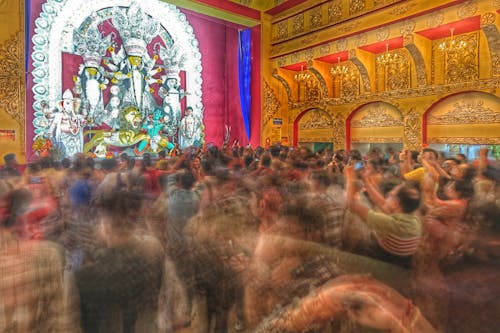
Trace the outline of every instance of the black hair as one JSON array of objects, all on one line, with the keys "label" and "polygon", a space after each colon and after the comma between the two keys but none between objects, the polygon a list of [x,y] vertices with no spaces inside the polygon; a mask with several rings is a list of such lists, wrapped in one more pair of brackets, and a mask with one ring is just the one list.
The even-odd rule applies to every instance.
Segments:
[{"label": "black hair", "polygon": [[421,194],[418,183],[410,181],[403,184],[399,189],[396,195],[399,201],[399,204],[403,212],[408,214],[413,212],[419,208],[421,201]]},{"label": "black hair", "polygon": [[272,157],[279,157],[279,156],[281,149],[280,147],[276,145],[272,145],[269,149],[269,151]]},{"label": "black hair", "polygon": [[458,194],[461,199],[469,199],[473,197],[474,191],[472,183],[470,180],[460,179],[462,180],[455,180],[454,183],[454,188],[455,190]]},{"label": "black hair", "polygon": [[181,188],[186,189],[191,189],[195,183],[196,179],[192,172],[191,172],[187,170],[183,172],[182,172],[177,175],[178,184],[179,184]]},{"label": "black hair", "polygon": [[322,186],[326,188],[330,186],[332,182],[332,180],[330,177],[330,176],[326,170],[316,170],[318,171],[313,171],[311,176],[314,181],[315,181]]},{"label": "black hair", "polygon": [[427,147],[422,150],[422,152],[427,153],[425,152],[429,152],[433,154],[435,159],[437,160],[439,157],[439,156],[436,150]]},{"label": "black hair", "polygon": [[110,223],[113,229],[118,230],[129,230],[140,215],[142,203],[142,194],[123,190],[115,190],[101,197],[95,202],[98,209],[103,213],[112,217]]},{"label": "black hair", "polygon": [[162,150],[158,152],[158,156],[161,158],[165,158],[166,156],[166,151],[164,150]]},{"label": "black hair", "polygon": [[261,165],[265,167],[270,167],[271,165],[271,156],[269,154],[265,153],[261,158]]},{"label": "black hair", "polygon": [[5,201],[6,211],[5,215],[2,219],[0,225],[3,228],[7,228],[12,227],[15,223],[19,215],[21,215],[26,207],[31,202],[32,198],[31,192],[24,188],[13,190],[4,196],[3,200]]}]

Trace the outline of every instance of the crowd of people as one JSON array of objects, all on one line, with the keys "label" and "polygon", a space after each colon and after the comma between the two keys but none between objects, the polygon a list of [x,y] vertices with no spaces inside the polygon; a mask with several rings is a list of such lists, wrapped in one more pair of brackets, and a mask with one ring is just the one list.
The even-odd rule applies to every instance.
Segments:
[{"label": "crowd of people", "polygon": [[[314,153],[306,148],[211,146],[185,148],[173,157],[162,152],[153,158],[147,153],[139,158],[122,154],[115,158],[96,159],[80,154],[58,162],[46,157],[29,163],[21,170],[14,154],[5,155],[0,180],[0,332],[197,332],[194,322],[195,315],[206,332],[493,332],[498,328],[500,255],[500,165],[482,148],[477,159],[469,162],[463,155],[447,156],[430,148],[401,152],[372,150],[363,156],[358,150]],[[201,303],[206,310],[195,312]]]}]

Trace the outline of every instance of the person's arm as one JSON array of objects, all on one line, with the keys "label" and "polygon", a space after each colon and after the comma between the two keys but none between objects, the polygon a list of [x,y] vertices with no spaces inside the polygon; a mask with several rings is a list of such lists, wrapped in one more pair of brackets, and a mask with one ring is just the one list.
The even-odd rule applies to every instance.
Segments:
[{"label": "person's arm", "polygon": [[488,153],[488,149],[486,148],[481,148],[479,151],[478,168],[478,172],[482,172],[483,171],[487,168],[488,164],[488,160],[487,157]]},{"label": "person's arm", "polygon": [[364,205],[356,198],[355,180],[355,171],[353,166],[349,165],[344,168],[344,172],[346,180],[347,204],[348,208],[354,213],[361,217],[364,220],[366,220],[369,211],[368,207]]},{"label": "person's arm", "polygon": [[399,154],[400,175],[402,176],[411,171],[412,170],[411,161],[411,155],[409,151],[407,149]]},{"label": "person's arm", "polygon": [[382,211],[386,213],[387,213],[386,209],[384,208],[385,202],[385,198],[374,181],[370,179],[370,177],[364,173],[363,172],[362,178],[369,197],[372,202]]}]

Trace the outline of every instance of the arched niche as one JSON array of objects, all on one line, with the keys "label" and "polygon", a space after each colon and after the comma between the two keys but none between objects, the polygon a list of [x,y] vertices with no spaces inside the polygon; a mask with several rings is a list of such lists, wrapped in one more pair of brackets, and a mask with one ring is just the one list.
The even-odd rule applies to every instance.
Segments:
[{"label": "arched niche", "polygon": [[378,147],[383,149],[390,147],[399,151],[402,147],[404,135],[404,123],[403,116],[399,109],[389,103],[381,102],[374,102],[365,105],[352,112],[348,118],[346,124],[347,129],[346,142],[348,149],[359,149],[364,153],[374,147]]},{"label": "arched niche", "polygon": [[307,146],[315,151],[314,147],[324,147],[331,148],[333,140],[333,131],[334,119],[327,111],[319,108],[313,108],[301,112],[294,121],[294,128],[293,145],[297,146],[298,144]]},{"label": "arched niche", "polygon": [[500,145],[500,98],[494,95],[485,92],[471,91],[448,96],[440,100],[434,104],[424,113],[423,140],[425,144],[444,145]]}]

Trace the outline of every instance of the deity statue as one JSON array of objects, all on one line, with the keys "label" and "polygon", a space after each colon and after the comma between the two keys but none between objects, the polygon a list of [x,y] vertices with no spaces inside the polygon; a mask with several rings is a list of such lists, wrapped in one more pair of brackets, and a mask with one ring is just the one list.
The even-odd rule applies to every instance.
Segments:
[{"label": "deity statue", "polygon": [[164,83],[160,88],[158,92],[159,96],[163,99],[163,107],[164,113],[169,115],[170,119],[175,126],[178,126],[181,118],[182,113],[181,106],[181,100],[185,95],[185,91],[179,86],[180,78],[178,74],[175,70],[170,70],[166,75],[162,76],[162,80]]},{"label": "deity statue", "polygon": [[150,85],[158,82],[155,76],[161,72],[156,65],[157,56],[151,58],[148,53],[148,45],[152,40],[160,31],[160,27],[159,23],[146,14],[142,10],[137,2],[133,2],[129,8],[125,11],[118,7],[113,8],[113,24],[120,35],[123,45],[124,53],[121,49],[118,53],[112,55],[112,61],[117,70],[109,66],[107,67],[113,70],[113,76],[112,83],[120,85],[123,94],[122,103],[123,106],[133,106],[138,108],[141,112],[144,118],[146,115],[146,110],[154,110],[156,107],[156,103],[153,97]]},{"label": "deity statue", "polygon": [[74,35],[75,41],[75,52],[82,56],[84,63],[79,66],[78,76],[74,77],[75,83],[75,92],[81,93],[82,102],[86,110],[88,119],[92,123],[96,122],[99,126],[102,121],[102,115],[104,110],[103,91],[107,87],[108,81],[105,70],[101,65],[102,58],[111,42],[109,36],[104,39],[96,26],[90,26],[86,31],[75,31]]},{"label": "deity statue", "polygon": [[185,111],[184,116],[180,122],[178,137],[179,135],[179,145],[181,149],[187,147],[195,145],[200,138],[197,134],[201,122],[193,115],[193,107],[188,106]]},{"label": "deity statue", "polygon": [[83,143],[83,134],[82,130],[86,123],[86,121],[83,115],[76,113],[79,106],[76,102],[71,91],[68,88],[64,93],[62,99],[58,104],[58,112],[52,113],[51,115],[52,119],[47,134],[50,139],[52,139],[53,144],[64,151],[66,156],[72,156],[77,153],[82,151]]}]

